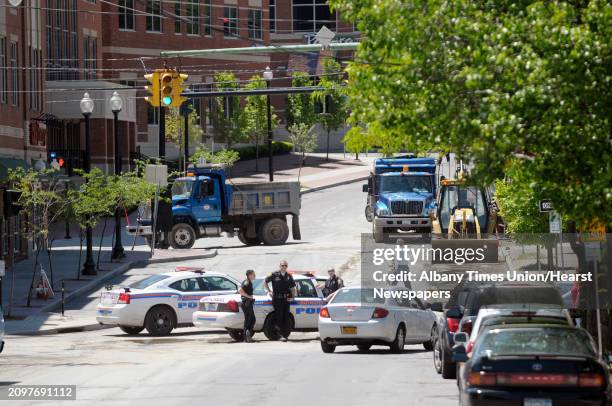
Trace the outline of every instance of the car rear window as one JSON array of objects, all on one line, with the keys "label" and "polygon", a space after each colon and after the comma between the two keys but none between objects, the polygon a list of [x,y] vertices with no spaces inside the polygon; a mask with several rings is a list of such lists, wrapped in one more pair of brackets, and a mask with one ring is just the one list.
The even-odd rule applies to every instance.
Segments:
[{"label": "car rear window", "polygon": [[170,277],[166,275],[153,275],[142,280],[129,285],[130,288],[137,289],[144,289],[156,283],[165,279],[169,278]]},{"label": "car rear window", "polygon": [[340,303],[362,303],[373,304],[371,303],[380,304],[384,304],[386,298],[374,298],[374,289],[359,289],[353,288],[351,289],[342,289],[338,291],[331,302],[335,304]]},{"label": "car rear window", "polygon": [[543,316],[528,317],[524,316],[504,316],[500,317],[494,317],[484,320],[479,330],[482,331],[485,327],[498,326],[510,324],[545,324],[568,325],[567,319],[559,317]]},{"label": "car rear window", "polygon": [[525,328],[517,327],[517,328],[493,329],[485,332],[481,339],[477,342],[474,351],[475,356],[532,355],[538,355],[543,356],[547,355],[584,356],[595,357],[595,351],[590,338],[585,331],[577,329],[546,327]]},{"label": "car rear window", "polygon": [[488,288],[474,293],[470,298],[468,307],[475,315],[482,306],[490,305],[519,303],[524,304],[528,303],[545,304],[564,306],[563,300],[558,290],[553,287],[538,287],[522,286],[519,288],[512,286],[499,286]]}]

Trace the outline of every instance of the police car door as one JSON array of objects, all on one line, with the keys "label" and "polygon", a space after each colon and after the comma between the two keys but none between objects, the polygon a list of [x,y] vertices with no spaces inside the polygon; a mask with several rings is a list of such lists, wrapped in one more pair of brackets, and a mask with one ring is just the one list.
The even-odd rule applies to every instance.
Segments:
[{"label": "police car door", "polygon": [[296,281],[297,297],[291,305],[291,309],[294,314],[295,322],[295,327],[301,329],[312,329],[317,328],[318,322],[318,317],[320,310],[324,303],[322,299],[319,296],[311,279],[300,279]]},{"label": "police car door", "polygon": [[205,294],[203,282],[201,277],[190,277],[176,281],[169,285],[170,288],[179,292],[177,303],[177,310],[178,322],[179,324],[192,322],[192,314],[198,307],[199,301]]}]

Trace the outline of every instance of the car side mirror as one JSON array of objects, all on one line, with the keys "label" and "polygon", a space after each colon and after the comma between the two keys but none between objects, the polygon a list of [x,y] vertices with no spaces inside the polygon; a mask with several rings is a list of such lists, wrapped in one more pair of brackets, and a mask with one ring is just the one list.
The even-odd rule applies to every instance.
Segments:
[{"label": "car side mirror", "polygon": [[454,342],[457,344],[464,345],[464,347],[467,343],[469,339],[467,333],[463,332],[459,332],[454,334]]},{"label": "car side mirror", "polygon": [[362,186],[362,190],[364,193],[368,193],[369,191],[369,185],[367,184],[363,184]]},{"label": "car side mirror", "polygon": [[435,302],[431,304],[430,309],[435,312],[442,312],[443,310],[443,306],[441,302]]},{"label": "car side mirror", "polygon": [[455,345],[453,348],[453,354],[451,359],[452,361],[457,363],[462,362],[466,362],[468,359],[465,346],[461,345]]},{"label": "car side mirror", "polygon": [[463,310],[462,308],[458,306],[454,306],[454,307],[449,308],[446,313],[446,317],[451,318],[455,318],[459,319],[463,317]]}]

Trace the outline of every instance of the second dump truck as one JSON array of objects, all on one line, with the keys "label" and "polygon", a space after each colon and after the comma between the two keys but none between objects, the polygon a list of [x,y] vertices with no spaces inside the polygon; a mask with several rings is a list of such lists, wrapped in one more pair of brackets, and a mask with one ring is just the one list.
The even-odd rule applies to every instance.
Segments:
[{"label": "second dump truck", "polygon": [[[255,183],[234,185],[229,182],[223,167],[209,164],[189,167],[185,177],[176,178],[172,184],[172,198],[171,219],[158,219],[159,223],[171,224],[168,231],[157,232],[155,239],[161,248],[171,246],[176,249],[192,248],[196,239],[208,237],[217,237],[224,233],[230,237],[237,236],[244,245],[280,245],[286,243],[290,232],[287,218],[291,218],[291,232],[294,240],[300,240],[299,216],[301,203],[299,182],[291,182]],[[143,216],[139,224],[128,226],[128,234],[144,236],[149,240],[153,234],[153,227],[151,216]]]}]

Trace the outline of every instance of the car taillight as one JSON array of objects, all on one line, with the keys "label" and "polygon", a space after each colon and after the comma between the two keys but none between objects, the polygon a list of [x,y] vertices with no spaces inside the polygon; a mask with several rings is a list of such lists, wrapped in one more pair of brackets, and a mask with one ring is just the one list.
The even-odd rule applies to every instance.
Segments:
[{"label": "car taillight", "polygon": [[479,372],[470,372],[468,379],[468,384],[471,386],[492,386],[496,385],[496,374],[492,373],[488,373],[483,371]]},{"label": "car taillight", "polygon": [[381,318],[385,318],[389,313],[386,309],[378,307],[377,306],[374,310],[372,317],[374,319]]},{"label": "car taillight", "polygon": [[226,304],[225,309],[226,307],[226,311],[231,312],[239,312],[239,306],[237,301],[233,300],[229,300]]},{"label": "car taillight", "polygon": [[123,304],[129,304],[130,302],[130,294],[128,293],[120,293],[118,298],[118,302],[116,303]]},{"label": "car taillight", "polygon": [[321,318],[330,318],[330,314],[328,309],[327,307],[323,307],[320,311],[320,314],[319,314]]},{"label": "car taillight", "polygon": [[455,318],[447,318],[447,322],[448,330],[451,332],[457,332],[459,325],[460,320]]},{"label": "car taillight", "polygon": [[468,354],[472,352],[474,346],[474,342],[472,341],[468,341],[468,343],[466,349],[466,353]]},{"label": "car taillight", "polygon": [[605,382],[605,378],[601,374],[591,373],[581,373],[578,378],[579,386],[582,387],[600,387],[604,386]]}]

